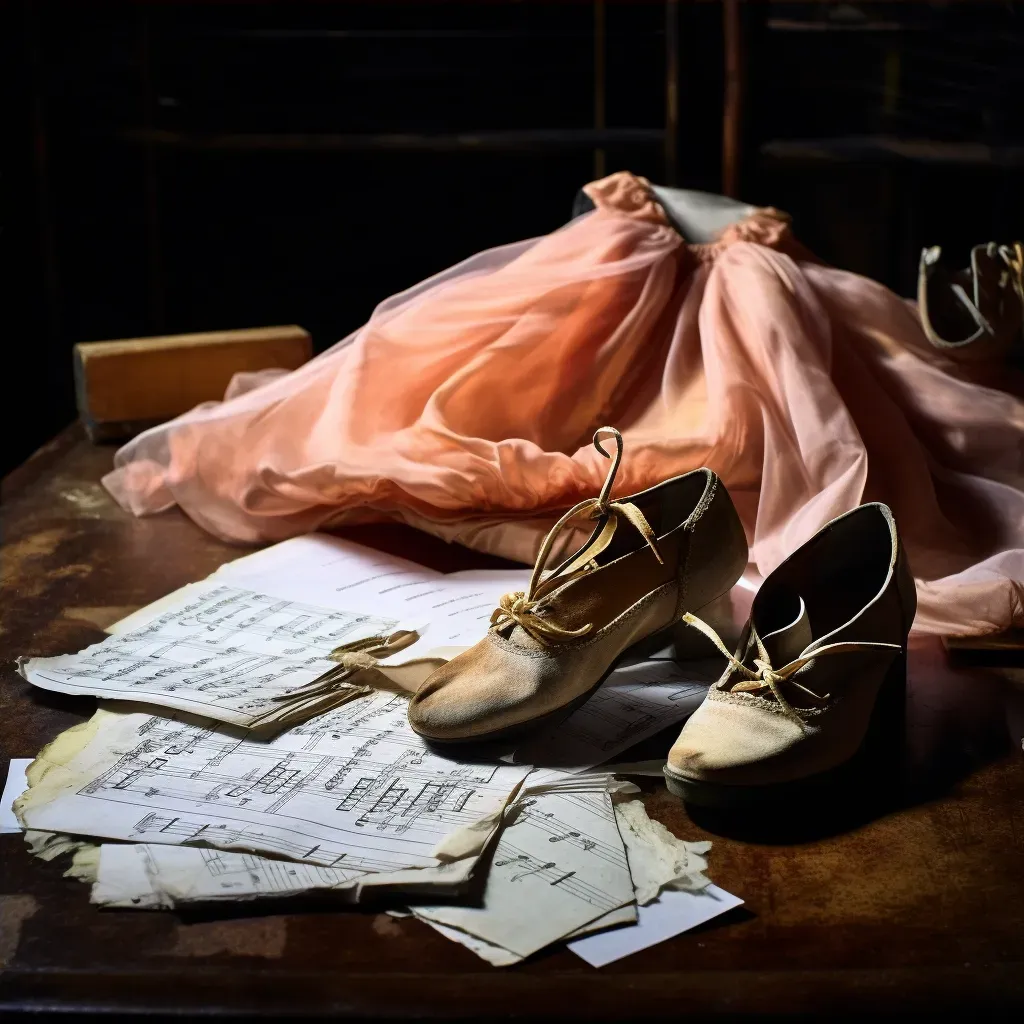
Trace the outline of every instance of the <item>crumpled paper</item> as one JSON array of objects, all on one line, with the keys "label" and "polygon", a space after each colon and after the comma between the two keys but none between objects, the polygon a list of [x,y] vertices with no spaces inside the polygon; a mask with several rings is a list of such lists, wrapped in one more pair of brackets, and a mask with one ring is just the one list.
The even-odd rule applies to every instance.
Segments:
[{"label": "crumpled paper", "polygon": [[528,796],[535,796],[555,790],[563,793],[575,789],[584,792],[603,791],[615,796],[640,792],[639,788],[629,781],[617,779],[606,773],[592,772],[576,776],[556,771],[535,772],[538,781],[531,783],[530,776],[510,793],[505,803],[494,811],[448,834],[431,852],[434,857],[443,861],[453,861],[480,854],[507,814],[515,813],[521,800]]},{"label": "crumpled paper", "polygon": [[625,800],[617,799],[614,804],[616,818],[625,847],[638,905],[646,905],[654,901],[662,890],[702,891],[711,883],[704,873],[707,867],[706,854],[713,845],[708,841],[690,842],[678,839],[661,823],[650,818],[642,801],[638,799]]},{"label": "crumpled paper", "polygon": [[74,853],[84,847],[91,845],[85,841],[66,834],[31,829],[24,832],[24,838],[29,850],[30,854],[45,861],[51,861],[70,853]]},{"label": "crumpled paper", "polygon": [[70,866],[64,873],[64,877],[74,878],[87,884],[92,885],[96,883],[99,871],[100,853],[100,846],[83,842],[78,844],[78,848],[74,852]]}]

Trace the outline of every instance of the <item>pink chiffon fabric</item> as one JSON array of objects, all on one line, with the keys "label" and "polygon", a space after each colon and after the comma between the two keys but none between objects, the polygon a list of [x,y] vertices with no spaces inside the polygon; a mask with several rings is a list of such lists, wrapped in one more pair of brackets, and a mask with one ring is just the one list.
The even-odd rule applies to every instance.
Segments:
[{"label": "pink chiffon fabric", "polygon": [[139,436],[119,451],[105,484],[124,508],[141,515],[178,505],[201,526],[224,539],[247,543],[273,541],[347,522],[396,519],[482,551],[530,562],[558,512],[599,491],[607,465],[589,444],[596,426],[619,426],[627,448],[615,491],[625,495],[706,464],[722,477],[741,512],[756,572],[764,575],[833,517],[867,500],[885,501],[896,515],[919,586],[918,631],[975,635],[1024,624],[1024,404],[1008,391],[980,383],[928,345],[913,306],[870,279],[822,265],[794,240],[782,215],[767,209],[731,227],[713,245],[690,245],[670,226],[644,180],[621,173],[587,187],[597,209],[545,237],[489,250],[381,304],[365,326],[297,371],[248,375],[233,382],[229,395]]}]

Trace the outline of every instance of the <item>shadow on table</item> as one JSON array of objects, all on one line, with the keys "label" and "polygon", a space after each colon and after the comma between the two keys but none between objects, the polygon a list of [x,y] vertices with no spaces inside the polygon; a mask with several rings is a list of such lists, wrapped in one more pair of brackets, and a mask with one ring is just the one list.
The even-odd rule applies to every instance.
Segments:
[{"label": "shadow on table", "polygon": [[980,768],[1020,748],[1024,717],[1024,692],[1014,688],[1005,675],[991,669],[952,664],[938,637],[913,637],[910,646],[907,692],[900,742],[883,751],[864,751],[846,775],[809,798],[768,803],[758,808],[740,811],[687,805],[690,820],[709,832],[745,841],[772,844],[808,842],[853,830],[877,818],[942,797]]}]

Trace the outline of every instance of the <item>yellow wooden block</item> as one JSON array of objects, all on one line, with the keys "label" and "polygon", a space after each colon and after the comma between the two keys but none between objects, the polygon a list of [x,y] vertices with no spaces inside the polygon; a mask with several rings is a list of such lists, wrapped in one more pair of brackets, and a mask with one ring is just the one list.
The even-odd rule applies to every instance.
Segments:
[{"label": "yellow wooden block", "polygon": [[227,386],[234,373],[278,367],[293,370],[312,358],[312,342],[307,330],[295,325],[82,343],[73,348],[78,411],[93,441],[128,437],[151,425],[168,420],[205,401],[222,399]]}]

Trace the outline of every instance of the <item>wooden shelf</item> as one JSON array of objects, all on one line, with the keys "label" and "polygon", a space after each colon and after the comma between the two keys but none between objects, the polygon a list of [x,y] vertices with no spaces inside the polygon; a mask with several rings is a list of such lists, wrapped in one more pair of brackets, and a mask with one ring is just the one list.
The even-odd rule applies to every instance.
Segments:
[{"label": "wooden shelf", "polygon": [[771,140],[760,147],[760,157],[781,162],[798,163],[858,163],[907,162],[967,166],[1024,167],[1024,145],[989,146],[985,144],[952,142],[918,138],[906,138],[884,135],[864,135],[801,139]]},{"label": "wooden shelf", "polygon": [[666,131],[659,128],[622,128],[618,129],[600,129],[492,131],[444,134],[388,133],[360,134],[331,133],[303,134],[282,133],[194,134],[153,129],[138,129],[123,131],[119,136],[132,143],[161,148],[202,151],[259,152],[341,152],[364,151],[444,152],[471,150],[492,151],[580,148],[585,149],[614,145],[663,145]]}]

